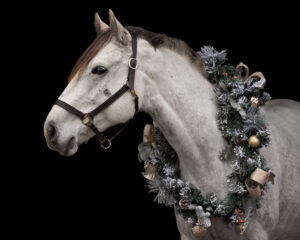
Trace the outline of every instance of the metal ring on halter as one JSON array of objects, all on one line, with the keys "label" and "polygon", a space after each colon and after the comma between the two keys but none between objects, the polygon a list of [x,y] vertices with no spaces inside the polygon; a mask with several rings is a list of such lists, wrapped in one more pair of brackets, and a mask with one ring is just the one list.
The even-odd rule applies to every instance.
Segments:
[{"label": "metal ring on halter", "polygon": [[99,140],[100,142],[101,147],[104,149],[109,149],[111,146],[111,140],[110,139],[106,139],[102,141]]},{"label": "metal ring on halter", "polygon": [[[131,58],[133,57],[129,58],[129,60],[128,64],[129,68],[133,69],[137,69],[137,59],[135,58]],[[136,66],[132,66],[132,60],[134,60],[136,64],[134,65]]]},{"label": "metal ring on halter", "polygon": [[88,113],[86,113],[81,119],[82,123],[85,125],[87,125],[93,121],[93,117]]}]

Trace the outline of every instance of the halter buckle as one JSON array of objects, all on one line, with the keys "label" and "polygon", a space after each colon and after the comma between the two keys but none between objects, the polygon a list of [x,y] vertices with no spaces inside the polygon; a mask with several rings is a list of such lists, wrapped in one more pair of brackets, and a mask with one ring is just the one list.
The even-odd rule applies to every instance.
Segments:
[{"label": "halter buckle", "polygon": [[135,98],[136,97],[136,93],[134,89],[130,89],[130,92],[133,98]]},{"label": "halter buckle", "polygon": [[99,140],[101,147],[106,150],[107,148],[108,150],[111,146],[111,140],[106,138],[107,139],[105,139],[102,141]]},{"label": "halter buckle", "polygon": [[84,125],[88,125],[93,121],[93,117],[88,113],[86,113],[81,119],[81,120]]},{"label": "halter buckle", "polygon": [[[137,59],[135,58],[131,58],[133,57],[129,58],[129,60],[128,64],[129,68],[133,69],[137,69]],[[135,65],[133,67],[132,62],[133,61],[135,61]]]}]

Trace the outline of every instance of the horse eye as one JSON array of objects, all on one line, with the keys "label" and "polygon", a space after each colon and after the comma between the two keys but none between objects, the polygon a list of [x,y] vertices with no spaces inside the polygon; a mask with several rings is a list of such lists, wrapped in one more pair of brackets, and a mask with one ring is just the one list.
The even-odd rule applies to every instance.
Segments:
[{"label": "horse eye", "polygon": [[92,69],[92,73],[94,74],[98,74],[99,75],[103,74],[108,70],[102,66],[98,65],[100,66],[97,66]]}]

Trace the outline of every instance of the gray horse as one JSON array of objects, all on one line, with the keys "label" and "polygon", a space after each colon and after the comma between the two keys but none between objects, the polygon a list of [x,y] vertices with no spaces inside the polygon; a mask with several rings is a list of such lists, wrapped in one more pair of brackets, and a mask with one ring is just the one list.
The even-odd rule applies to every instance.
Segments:
[{"label": "gray horse", "polygon": [[[207,79],[202,59],[181,40],[170,38],[164,35],[155,34],[139,28],[124,28],[110,10],[110,26],[106,25],[96,13],[95,25],[98,35],[96,39],[79,60],[75,66],[69,79],[69,84],[59,98],[83,112],[89,112],[107,99],[111,94],[115,92],[125,83],[128,69],[128,60],[131,55],[131,35],[128,31],[135,31],[138,35],[138,47],[135,91],[139,97],[139,109],[149,114],[178,154],[181,174],[181,178],[195,185],[205,194],[211,192],[216,192],[219,198],[225,197],[228,192],[226,177],[233,169],[229,162],[219,161],[218,154],[227,144],[217,126],[217,107],[216,98],[212,85]],[[300,229],[300,187],[299,183],[300,167],[300,103],[290,100],[272,100],[262,110],[268,123],[271,136],[271,145],[261,151],[276,175],[275,184],[270,186],[268,191],[262,198],[262,206],[253,217],[245,234],[241,236],[236,225],[229,224],[221,218],[212,218],[212,224],[203,239],[249,239],[253,240],[282,239],[299,239]],[[69,156],[75,154],[80,144],[87,141],[94,136],[94,132],[83,124],[78,118],[55,104],[51,110],[45,122],[44,133],[49,147],[65,156]],[[131,94],[127,92],[115,102],[94,118],[93,123],[102,132],[109,127],[126,121],[134,115],[134,105]],[[178,227],[182,240],[194,239],[191,230],[191,226],[183,220],[180,216],[176,216]]]}]

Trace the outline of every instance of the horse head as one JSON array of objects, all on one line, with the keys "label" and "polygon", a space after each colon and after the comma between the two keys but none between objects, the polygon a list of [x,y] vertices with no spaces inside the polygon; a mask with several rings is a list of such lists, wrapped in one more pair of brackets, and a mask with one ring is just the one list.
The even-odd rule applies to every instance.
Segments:
[{"label": "horse head", "polygon": [[[70,156],[75,154],[80,144],[86,142],[95,135],[95,131],[102,132],[112,126],[128,121],[134,115],[136,108],[135,103],[132,99],[133,93],[129,85],[129,91],[125,91],[112,103],[91,119],[85,122],[84,116],[80,117],[81,113],[89,113],[114,95],[125,84],[127,79],[129,68],[135,69],[137,64],[132,61],[137,59],[132,59],[132,36],[115,17],[111,9],[109,12],[109,26],[102,21],[96,12],[94,25],[96,30],[97,36],[93,43],[89,46],[78,60],[73,69],[69,77],[67,86],[59,97],[59,101],[68,106],[75,109],[73,112],[67,111],[69,107],[54,105],[48,115],[44,125],[44,134],[49,148],[58,152],[64,156]],[[91,121],[96,130],[88,126]],[[110,147],[110,139],[103,139],[107,141]],[[135,88],[139,93],[139,84]],[[76,109],[80,114],[75,115]]]}]

